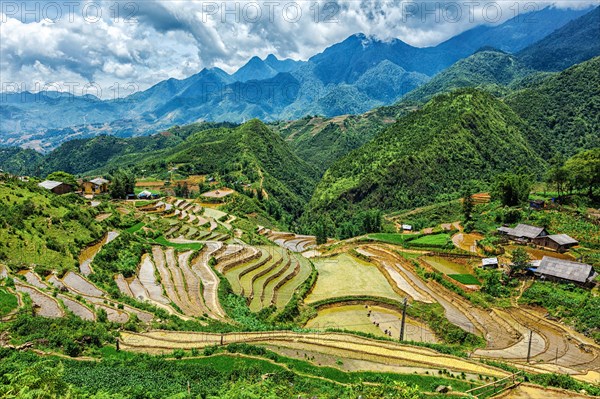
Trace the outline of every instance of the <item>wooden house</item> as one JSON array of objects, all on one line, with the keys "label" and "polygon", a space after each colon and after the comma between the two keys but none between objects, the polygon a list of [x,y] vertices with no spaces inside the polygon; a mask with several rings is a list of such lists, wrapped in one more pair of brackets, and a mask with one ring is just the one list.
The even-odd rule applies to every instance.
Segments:
[{"label": "wooden house", "polygon": [[549,235],[548,232],[542,227],[538,227],[525,224],[519,224],[514,228],[506,227],[504,226],[497,229],[497,231],[501,234],[508,236],[508,238],[516,241],[527,242],[531,242],[535,239]]},{"label": "wooden house", "polygon": [[73,188],[68,184],[62,182],[47,180],[38,184],[38,186],[48,190],[54,193],[59,195],[72,192]]},{"label": "wooden house", "polygon": [[534,274],[541,279],[564,282],[574,283],[582,285],[595,285],[594,281],[598,275],[591,265],[545,256],[541,261],[539,266],[535,269]]},{"label": "wooden house", "polygon": [[550,235],[538,237],[533,240],[535,244],[561,252],[565,252],[570,248],[579,244],[579,242],[573,238],[565,234],[557,234],[553,235]]},{"label": "wooden house", "polygon": [[101,178],[98,178],[88,181],[82,183],[82,189],[84,195],[96,195],[103,194],[108,192],[108,186],[110,182],[108,180]]}]

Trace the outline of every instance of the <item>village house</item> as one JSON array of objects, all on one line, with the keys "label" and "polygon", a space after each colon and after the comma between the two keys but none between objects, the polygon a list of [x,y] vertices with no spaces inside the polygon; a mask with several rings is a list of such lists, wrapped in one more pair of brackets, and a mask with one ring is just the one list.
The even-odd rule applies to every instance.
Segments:
[{"label": "village house", "polygon": [[553,235],[549,235],[540,237],[534,239],[533,242],[537,245],[552,249],[558,252],[564,252],[574,246],[578,245],[579,243],[577,240],[565,234],[557,234]]},{"label": "village house", "polygon": [[38,186],[48,190],[54,193],[59,195],[72,192],[72,190],[73,190],[71,186],[65,183],[56,181],[47,180],[38,184]]},{"label": "village house", "polygon": [[534,274],[541,279],[564,282],[568,282],[583,285],[595,285],[594,281],[598,275],[594,270],[592,266],[587,264],[561,259],[545,256],[540,262],[538,267],[533,270]]},{"label": "village house", "polygon": [[531,242],[535,239],[549,235],[548,232],[542,227],[538,227],[530,225],[524,224],[519,224],[514,228],[502,226],[496,230],[501,234],[508,236],[508,238],[516,241],[525,242]]},{"label": "village house", "polygon": [[485,269],[499,268],[499,262],[497,257],[492,257],[494,258],[486,258],[482,259],[482,267]]},{"label": "village house", "polygon": [[153,198],[152,193],[149,191],[145,190],[141,192],[137,195],[138,200],[139,199],[143,199],[148,200]]},{"label": "village house", "polygon": [[98,178],[88,181],[82,183],[83,195],[98,195],[103,194],[108,192],[108,186],[110,182],[108,180],[101,178]]}]

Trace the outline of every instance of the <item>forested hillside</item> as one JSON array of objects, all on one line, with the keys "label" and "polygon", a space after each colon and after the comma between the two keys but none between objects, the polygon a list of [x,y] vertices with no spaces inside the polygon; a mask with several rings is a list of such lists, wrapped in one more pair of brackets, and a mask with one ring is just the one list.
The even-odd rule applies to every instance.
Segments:
[{"label": "forested hillside", "polygon": [[470,180],[489,181],[500,172],[524,170],[533,175],[540,175],[544,162],[530,146],[527,139],[538,137],[538,133],[530,127],[507,106],[487,93],[469,89],[435,97],[420,110],[406,115],[371,142],[336,162],[326,173],[318,186],[310,203],[306,220],[316,219],[328,213],[338,228],[350,213],[363,209],[405,209],[454,197]]},{"label": "forested hillside", "polygon": [[515,56],[493,49],[484,49],[458,62],[437,75],[430,81],[411,92],[402,98],[402,102],[414,101],[418,102],[427,101],[437,94],[467,87],[479,88],[498,95],[504,95],[509,91],[508,85],[531,74],[535,71],[527,67]]},{"label": "forested hillside", "polygon": [[[550,145],[538,146],[540,152],[547,156],[557,152],[570,156],[583,149],[589,149],[600,146],[600,72],[600,56],[570,68],[556,75],[543,80],[532,83],[529,87],[509,95],[505,101],[510,107],[533,127],[544,135],[544,142]],[[530,141],[535,144],[535,139]]]},{"label": "forested hillside", "polygon": [[568,23],[551,34],[521,51],[517,55],[528,67],[543,71],[560,71],[579,63],[600,55],[600,22],[600,7],[596,7],[593,11]]},{"label": "forested hillside", "polygon": [[332,118],[317,116],[308,116],[301,119],[270,124],[271,128],[281,135],[299,157],[315,167],[322,173],[337,160],[353,150],[368,142],[378,134],[387,126],[395,122],[398,117],[414,107],[399,104],[394,106],[381,107],[360,115],[348,115]]}]

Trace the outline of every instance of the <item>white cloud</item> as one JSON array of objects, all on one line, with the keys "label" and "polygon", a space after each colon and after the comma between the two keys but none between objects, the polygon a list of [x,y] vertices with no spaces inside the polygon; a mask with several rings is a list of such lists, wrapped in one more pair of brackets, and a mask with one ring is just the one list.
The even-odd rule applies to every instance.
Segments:
[{"label": "white cloud", "polygon": [[[301,0],[295,2],[285,0],[261,2],[249,1],[225,2],[162,0],[144,2],[82,1],[72,10],[69,2],[41,0],[30,4],[37,4],[37,11],[26,15],[19,9],[24,3],[3,1],[0,16],[0,69],[2,82],[21,82],[33,90],[35,82],[78,82],[82,86],[91,81],[104,88],[134,82],[139,89],[144,89],[168,77],[185,78],[205,67],[218,66],[232,73],[254,55],[264,57],[271,53],[283,58],[306,59],[357,32],[362,32],[383,40],[398,38],[412,45],[424,47],[434,45],[478,24],[491,22],[493,8],[489,7],[486,20],[486,0],[471,9],[461,3],[461,19],[450,21],[455,15],[452,3],[423,2],[415,3],[404,0],[387,0],[325,1],[318,3]],[[531,1],[492,3],[501,5],[502,15],[496,22],[500,23],[512,17],[516,11]],[[558,7],[581,7],[596,3],[592,1],[563,1],[555,2]],[[57,15],[51,4],[61,6],[61,19],[51,22]],[[536,2],[539,9],[551,4]],[[436,9],[435,4],[447,4]],[[17,5],[16,10],[6,4]]]}]

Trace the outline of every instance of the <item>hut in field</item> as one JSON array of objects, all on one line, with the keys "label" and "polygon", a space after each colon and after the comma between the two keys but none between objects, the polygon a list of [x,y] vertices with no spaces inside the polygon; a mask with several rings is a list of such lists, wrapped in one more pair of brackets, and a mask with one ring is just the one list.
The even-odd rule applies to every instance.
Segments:
[{"label": "hut in field", "polygon": [[581,285],[595,285],[594,281],[598,275],[591,265],[567,260],[545,256],[541,261],[538,267],[535,269],[534,274],[541,279],[556,281],[573,283]]},{"label": "hut in field", "polygon": [[549,235],[536,238],[532,241],[537,245],[538,245],[555,250],[559,252],[564,252],[574,246],[578,245],[579,243],[577,240],[565,234],[557,234],[553,235]]},{"label": "hut in field", "polygon": [[482,259],[482,267],[485,269],[490,269],[494,268],[494,269],[499,267],[499,262],[497,257],[492,257],[494,258],[486,258]]},{"label": "hut in field", "polygon": [[145,190],[141,192],[137,195],[138,200],[139,199],[147,200],[153,198],[153,194],[149,191]]},{"label": "hut in field", "polygon": [[47,180],[38,184],[38,186],[48,190],[54,193],[59,195],[69,193],[73,191],[73,188],[68,184],[61,182],[49,180]]},{"label": "hut in field", "polygon": [[413,227],[412,225],[404,224],[402,226],[402,230],[406,232],[411,232],[413,231]]}]

